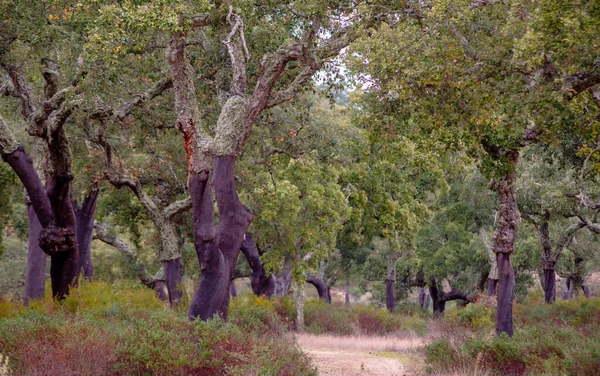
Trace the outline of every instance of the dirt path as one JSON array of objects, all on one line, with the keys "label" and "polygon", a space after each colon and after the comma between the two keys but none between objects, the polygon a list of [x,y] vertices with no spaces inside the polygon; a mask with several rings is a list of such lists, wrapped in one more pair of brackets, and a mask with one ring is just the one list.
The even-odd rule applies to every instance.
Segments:
[{"label": "dirt path", "polygon": [[421,339],[382,337],[349,337],[317,336],[305,334],[298,336],[298,341],[303,350],[312,358],[321,375],[365,376],[370,375],[401,376],[405,375],[405,368],[401,359],[407,359],[403,353],[422,344]]}]

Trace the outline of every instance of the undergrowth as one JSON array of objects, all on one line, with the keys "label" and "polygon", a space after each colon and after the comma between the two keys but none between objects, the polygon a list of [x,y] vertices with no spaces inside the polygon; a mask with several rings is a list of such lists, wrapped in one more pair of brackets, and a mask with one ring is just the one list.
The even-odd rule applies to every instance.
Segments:
[{"label": "undergrowth", "polygon": [[20,304],[0,299],[0,354],[9,362],[0,366],[6,366],[11,375],[248,375],[317,375],[314,368],[274,313],[274,308],[266,311],[257,303],[252,310],[243,308],[244,315],[238,314],[242,309],[233,304],[231,320],[227,322],[217,319],[206,322],[188,322],[184,312],[170,310],[155,298],[152,290],[122,286],[118,288],[102,282],[82,283],[64,302],[56,303],[49,299],[33,302],[27,308]]},{"label": "undergrowth", "polygon": [[581,298],[570,301],[558,301],[550,306],[538,301],[535,296],[521,304],[514,304],[514,336],[510,338],[504,334],[497,337],[494,328],[494,311],[481,304],[470,305],[461,310],[450,309],[443,320],[438,323],[441,337],[427,345],[424,349],[427,372],[434,374],[445,373],[503,375],[600,375],[600,299],[591,299]]}]

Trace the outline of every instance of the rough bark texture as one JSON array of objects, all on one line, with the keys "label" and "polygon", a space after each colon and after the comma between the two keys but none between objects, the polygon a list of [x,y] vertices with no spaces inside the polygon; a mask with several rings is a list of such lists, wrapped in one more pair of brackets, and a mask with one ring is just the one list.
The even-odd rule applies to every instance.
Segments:
[{"label": "rough bark texture", "polygon": [[169,301],[172,307],[178,306],[181,301],[183,295],[182,284],[182,269],[181,258],[175,258],[177,259],[167,260],[162,262],[164,271],[165,280],[169,296]]},{"label": "rough bark texture", "polygon": [[306,278],[306,282],[307,282],[313,285],[317,290],[319,297],[325,301],[327,303],[331,303],[331,300],[330,289],[326,282],[320,279],[313,275],[309,274],[307,274]]},{"label": "rough bark texture", "polygon": [[510,256],[514,250],[514,246],[521,217],[517,206],[516,195],[516,167],[518,162],[519,154],[518,150],[511,150],[505,153],[505,157],[507,161],[507,172],[499,180],[497,184],[498,202],[499,206],[498,215],[498,219],[493,248],[497,256],[498,273],[497,294],[496,327],[497,333],[506,333],[510,336],[513,336],[512,303],[514,292],[515,283],[514,276],[514,271],[510,260]]},{"label": "rough bark texture", "polygon": [[80,208],[75,201],[74,204],[77,227],[77,240],[79,248],[79,264],[78,271],[88,280],[93,277],[93,266],[91,258],[91,245],[93,237],[94,225],[94,218],[99,189],[94,189],[90,194],[85,197]]},{"label": "rough bark texture", "polygon": [[297,331],[301,333],[304,332],[304,285],[300,286],[294,282],[293,285],[294,295],[296,303],[296,327]]},{"label": "rough bark texture", "polygon": [[40,247],[38,238],[42,228],[40,223],[31,204],[27,204],[28,224],[28,248],[24,303],[27,307],[29,301],[36,299],[43,299],[45,295],[45,286],[46,272],[47,256]]},{"label": "rough bark texture", "polygon": [[261,260],[257,245],[251,233],[246,233],[244,240],[241,246],[241,250],[245,257],[252,271],[251,280],[251,286],[254,294],[258,296],[264,295],[265,296],[270,297],[274,294],[275,284],[273,276],[267,276]]},{"label": "rough bark texture", "polygon": [[56,224],[60,230],[60,237],[56,237],[57,233],[54,226],[47,226],[40,234],[40,245],[45,252],[51,254],[51,278],[53,294],[59,300],[64,299],[69,292],[70,287],[77,285],[79,261],[79,253],[76,238],[76,220],[72,205],[71,196],[71,177],[65,177],[51,176],[48,183],[48,194],[56,220]]}]

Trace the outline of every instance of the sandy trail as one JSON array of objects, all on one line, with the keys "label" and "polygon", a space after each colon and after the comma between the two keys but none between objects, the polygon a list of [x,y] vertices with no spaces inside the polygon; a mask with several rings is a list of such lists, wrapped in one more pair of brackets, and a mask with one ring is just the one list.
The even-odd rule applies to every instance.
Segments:
[{"label": "sandy trail", "polygon": [[364,376],[370,375],[401,376],[405,375],[405,370],[401,360],[403,352],[410,350],[422,344],[422,340],[417,338],[379,337],[354,336],[340,337],[321,335],[317,336],[313,335],[303,334],[298,336],[298,342],[303,350],[311,357],[319,370],[319,374],[327,376],[336,375],[353,376],[357,375]]}]

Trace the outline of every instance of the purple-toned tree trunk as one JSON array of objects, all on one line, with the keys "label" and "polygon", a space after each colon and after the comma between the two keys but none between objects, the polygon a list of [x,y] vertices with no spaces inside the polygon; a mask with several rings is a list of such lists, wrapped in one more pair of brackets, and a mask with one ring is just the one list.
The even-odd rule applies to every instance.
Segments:
[{"label": "purple-toned tree trunk", "polygon": [[15,150],[9,153],[3,153],[2,157],[13,169],[26,189],[32,206],[42,227],[39,237],[40,248],[51,257],[51,276],[53,296],[61,301],[68,293],[70,285],[76,285],[77,281],[78,253],[77,248],[75,216],[70,198],[70,177],[51,176],[48,183],[48,190],[43,186],[30,157],[25,151],[21,144]]},{"label": "purple-toned tree trunk", "polygon": [[32,299],[43,299],[45,295],[45,286],[46,272],[47,256],[39,245],[39,234],[43,229],[31,204],[27,203],[28,225],[28,249],[25,288],[24,303],[26,307]]},{"label": "purple-toned tree trunk", "polygon": [[[71,178],[67,177],[63,177],[51,176],[48,185],[48,196],[50,200],[56,220],[55,224],[62,230],[57,234],[52,225],[44,229],[40,235],[40,244],[44,249],[44,244],[49,245],[44,250],[51,255],[51,279],[53,294],[58,300],[62,299],[68,295],[71,286],[76,286],[78,281],[79,254],[76,238],[76,220],[71,199]],[[66,247],[51,246],[58,243],[64,244]],[[61,242],[61,238],[66,239]]]},{"label": "purple-toned tree trunk", "polygon": [[327,303],[331,303],[331,300],[330,289],[326,282],[310,274],[307,274],[306,278],[306,282],[307,282],[313,285],[317,290],[319,297],[325,301]]},{"label": "purple-toned tree trunk", "polygon": [[344,289],[345,297],[345,306],[348,307],[350,306],[350,298],[349,285],[349,281],[347,281],[346,280]]},{"label": "purple-toned tree trunk", "polygon": [[183,291],[181,286],[182,282],[182,271],[181,258],[175,258],[177,259],[167,260],[162,262],[163,266],[165,279],[169,296],[169,301],[172,307],[178,306],[183,296]]},{"label": "purple-toned tree trunk", "polygon": [[462,300],[466,306],[466,304],[474,302],[476,297],[474,295],[470,294],[454,289],[449,292],[444,292],[438,285],[436,280],[433,276],[430,280],[429,288],[431,299],[433,303],[433,310],[434,314],[443,314],[445,310],[445,306],[446,302],[454,300]]},{"label": "purple-toned tree trunk", "polygon": [[387,310],[391,313],[393,313],[395,309],[395,305],[394,286],[394,280],[390,279],[386,279],[385,281],[385,285],[386,289],[385,288],[386,296],[386,306]]},{"label": "purple-toned tree trunk", "polygon": [[192,320],[198,318],[202,320],[207,320],[216,315],[227,318],[229,302],[229,286],[244,236],[252,218],[248,209],[243,206],[239,200],[235,186],[235,156],[221,156],[213,158],[213,169],[214,173],[213,182],[219,214],[219,223],[215,230],[214,225],[214,212],[211,191],[208,183],[209,173],[190,174],[189,182],[193,205],[195,244],[201,267],[201,277],[199,285],[191,301],[188,317]]},{"label": "purple-toned tree trunk", "polygon": [[496,288],[498,280],[496,279],[488,279],[488,296],[495,296],[496,294]]},{"label": "purple-toned tree trunk", "polygon": [[91,280],[93,276],[93,266],[91,256],[91,246],[93,238],[94,224],[94,218],[97,200],[99,193],[99,189],[96,188],[90,192],[90,194],[85,197],[80,208],[75,201],[73,205],[75,212],[77,227],[77,240],[79,248],[79,263],[78,272],[82,274],[85,279]]},{"label": "purple-toned tree trunk", "polygon": [[261,260],[257,245],[251,233],[246,233],[244,240],[241,246],[241,251],[245,256],[252,271],[251,282],[253,293],[258,296],[264,295],[270,297],[273,295],[275,287],[274,279],[272,275],[267,276]]},{"label": "purple-toned tree trunk", "polygon": [[230,295],[232,298],[237,296],[237,291],[235,283],[235,280],[232,280],[230,283]]}]

